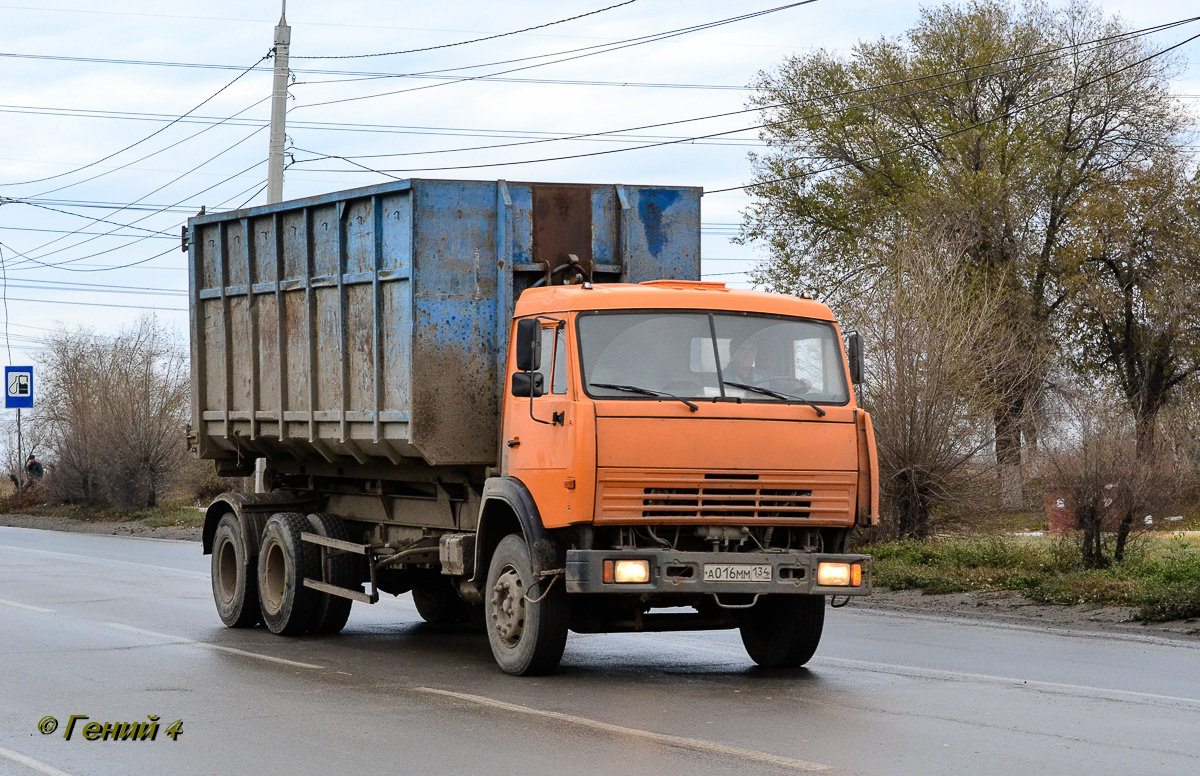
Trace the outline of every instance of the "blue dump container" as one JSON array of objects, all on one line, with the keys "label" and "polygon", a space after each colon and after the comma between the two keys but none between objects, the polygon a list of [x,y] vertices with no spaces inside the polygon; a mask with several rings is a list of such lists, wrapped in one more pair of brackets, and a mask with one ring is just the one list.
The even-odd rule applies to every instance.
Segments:
[{"label": "blue dump container", "polygon": [[247,474],[257,457],[336,464],[344,477],[380,477],[381,466],[487,466],[497,464],[501,398],[509,332],[515,299],[529,286],[575,282],[637,282],[656,279],[698,280],[700,271],[700,188],[414,179],[237,211],[193,217],[187,227],[191,305],[192,435],[200,457],[217,460],[219,472]]}]

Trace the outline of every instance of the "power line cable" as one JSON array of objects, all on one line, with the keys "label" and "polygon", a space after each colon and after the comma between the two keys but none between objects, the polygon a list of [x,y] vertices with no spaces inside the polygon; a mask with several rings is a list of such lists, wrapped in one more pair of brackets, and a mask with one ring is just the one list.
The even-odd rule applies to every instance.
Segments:
[{"label": "power line cable", "polygon": [[[733,84],[706,84],[595,80],[591,79],[511,78],[499,76],[479,76],[476,80],[497,83],[533,84],[548,85],[583,86],[660,89],[735,91],[751,91],[753,87]],[[318,86],[398,78],[448,81],[457,80],[459,76],[443,75],[432,73],[380,73],[351,77],[295,81],[292,86]],[[296,69],[295,73],[312,72]]]},{"label": "power line cable", "polygon": [[[417,168],[391,169],[376,169],[362,164],[354,159],[366,157],[344,157],[330,154],[325,157],[344,161],[366,171],[373,172],[395,179],[399,178],[395,173],[438,172],[452,170],[477,169],[578,159],[679,144],[691,141],[723,136],[756,129],[763,129],[840,113],[851,110],[859,110],[913,97],[1021,70],[1027,65],[1019,65],[1008,69],[984,73],[969,79],[936,85],[922,89],[867,102],[839,107],[800,117],[792,118],[677,140],[661,141],[632,147],[515,161]],[[346,170],[305,168],[311,171],[328,172],[355,172]],[[318,152],[297,147],[296,150],[320,157]],[[1093,42],[1089,41],[1064,48],[1078,49]],[[900,85],[917,80],[926,80],[928,76],[895,83]],[[305,164],[321,160],[317,158],[297,161]],[[824,96],[800,102],[814,102],[828,98]],[[1071,55],[1067,53],[1049,60],[1053,61]],[[869,87],[858,91],[866,91],[876,87]],[[1116,41],[1110,41],[1105,45],[1113,45]],[[1027,59],[1032,55],[1027,55],[1022,59]]]},{"label": "power line cable", "polygon": [[1200,38],[1200,33],[1115,70],[1084,82],[1057,93],[1025,105],[1005,111],[983,121],[927,139],[921,140],[872,156],[856,158],[852,160],[820,169],[734,187],[715,189],[705,192],[713,194],[732,191],[743,190],[794,180],[878,160],[928,143],[947,139],[1029,110],[1117,75],[1168,53]]},{"label": "power line cable", "polygon": [[[42,197],[90,182],[127,168],[179,146],[219,126],[226,124],[232,120],[272,98],[268,95],[243,109],[229,118],[216,121],[206,128],[194,133],[171,144],[131,161],[105,171],[91,177],[34,195],[35,198]],[[181,121],[177,118],[170,121],[168,127]],[[263,127],[268,126],[267,122],[262,124]]]},{"label": "power line cable", "polygon": [[0,283],[2,287],[3,306],[5,323],[4,324],[4,330],[8,359],[8,364],[12,366],[12,355],[8,329],[9,317],[8,301],[7,264],[3,251],[3,245],[0,243]]},{"label": "power line cable", "polygon": [[[121,245],[107,250],[101,251],[84,256],[66,260],[61,262],[45,262],[41,260],[45,257],[61,251],[56,251],[37,257],[30,256],[24,253],[18,253],[22,258],[29,262],[48,268],[64,269],[66,271],[97,271],[95,270],[82,270],[75,268],[64,266],[107,254],[117,250],[122,250],[132,245],[148,239],[146,235]],[[259,160],[249,167],[222,180],[204,189],[181,200],[176,205],[194,198],[230,181],[267,162],[264,160]],[[165,212],[165,209],[147,215],[137,221],[131,222],[131,226],[160,212]],[[123,268],[128,266],[132,266],[145,262],[135,262],[132,264],[116,268]],[[89,240],[82,241],[75,245],[80,245],[95,238],[89,238]],[[16,264],[13,269],[21,268],[22,264]],[[151,258],[156,258],[166,253],[163,253]],[[68,247],[77,247],[73,245]],[[10,250],[15,250],[10,247]]]},{"label": "power line cable", "polygon": [[187,312],[188,308],[184,307],[165,307],[96,302],[58,300],[54,299],[36,299],[16,297],[6,297],[6,301],[13,301],[28,302],[40,304],[60,304],[74,306],[99,307],[178,312]]},{"label": "power line cable", "polygon": [[[989,66],[1027,60],[1032,57],[1067,52],[1064,57],[1083,47],[1093,45],[1098,47],[1152,34],[1197,21],[1200,17],[1192,17],[1119,34],[1017,56],[887,83],[827,94],[801,100],[767,105],[710,115],[603,132],[587,133],[459,149],[444,149],[439,152],[452,152],[490,149],[591,138],[619,133],[630,132],[758,112],[783,107],[790,107],[884,89],[972,71]],[[730,131],[668,140],[621,150],[636,150],[670,144],[691,142],[767,127],[775,124],[761,124]],[[328,154],[324,157],[344,160],[401,156],[432,152],[410,152],[399,154],[358,155],[347,157]],[[385,175],[389,172],[406,172],[466,169],[471,167],[450,166],[434,168],[414,168],[407,170],[376,171]],[[502,164],[517,164],[560,160],[612,152],[599,152],[595,154],[567,156],[527,162],[511,162]],[[956,84],[945,84],[926,90],[901,96],[912,96],[936,89],[947,88]],[[992,78],[1021,68],[1013,68],[984,75]],[[847,110],[868,107],[876,103],[865,103],[840,109]],[[317,152],[303,149],[296,149],[320,156]],[[320,159],[308,159],[301,162],[307,164]],[[362,169],[372,170],[362,165],[357,165]],[[1050,62],[1062,57],[1053,57]]]},{"label": "power line cable", "polygon": [[[570,133],[565,139],[562,132],[551,132],[543,130],[513,130],[360,123],[303,121],[289,122],[289,129],[366,133],[395,134],[442,137],[475,137],[542,140],[548,142],[566,139],[601,140],[608,142],[634,142],[659,139],[684,139],[664,136],[624,136],[617,134],[622,130],[614,130],[609,133]],[[64,108],[44,108],[36,106],[0,106],[0,113],[28,114],[121,120],[154,121],[170,121],[170,114],[133,113],[110,111],[88,111]],[[214,117],[193,117],[188,123],[223,123],[228,126],[270,126],[268,121],[259,119],[225,120]],[[761,141],[754,137],[740,140],[712,143],[708,145],[762,145]],[[451,149],[411,152],[417,154],[444,153],[493,148],[501,145],[462,149]]]},{"label": "power line cable", "polygon": [[[172,253],[179,249],[175,246],[172,247],[152,256],[125,264],[119,265],[98,267],[89,269],[84,269],[77,267],[62,267],[52,264],[47,266],[53,268],[64,269],[64,271],[83,272],[95,272],[117,270],[139,266]],[[25,265],[20,267],[13,267],[14,271],[23,270],[35,270],[40,267]],[[19,252],[9,246],[9,250],[21,255]]]},{"label": "power line cable", "polygon": [[[620,41],[606,44],[510,60],[411,73],[330,70],[306,68],[288,68],[292,74],[347,76],[346,78],[334,78],[315,81],[296,81],[292,85],[319,85],[398,78],[410,79],[454,80],[460,77],[443,73],[507,64],[614,45]],[[748,86],[732,84],[691,84],[564,79],[512,78],[478,76],[475,80],[510,83],[680,89],[749,90]],[[217,70],[242,70],[242,65],[232,65],[69,56],[24,54],[12,52],[0,52],[0,58],[16,58],[76,62],[87,64],[107,64]],[[273,69],[254,66],[251,71],[270,73]]]},{"label": "power line cable", "polygon": [[[4,186],[17,185],[25,185],[52,180],[70,175],[95,166],[147,141],[165,131],[176,122],[172,122],[160,128],[151,134],[104,157],[70,171],[46,177],[17,182],[0,183]],[[229,82],[187,112],[181,115],[181,120],[214,99],[254,69],[258,64],[272,56],[273,49],[251,66],[245,69]]]},{"label": "power line cable", "polygon": [[187,296],[187,291],[171,290],[126,290],[99,288],[92,288],[84,284],[79,286],[61,287],[56,286],[52,287],[42,285],[7,281],[7,288],[19,288],[35,290],[46,290],[67,293],[91,293],[129,295],[176,296]]},{"label": "power line cable", "polygon": [[188,291],[177,288],[154,287],[148,286],[134,286],[100,283],[91,283],[79,281],[58,281],[43,279],[22,278],[20,282],[31,285],[18,285],[14,283],[11,287],[55,290],[56,288],[66,291],[79,291],[111,293],[162,293],[176,295],[186,295]]},{"label": "power line cable", "polygon": [[627,0],[616,4],[574,16],[517,30],[464,41],[421,48],[382,53],[332,56],[298,56],[294,59],[353,59],[377,57],[424,52],[472,44],[501,38],[542,29],[587,17],[632,4],[635,0]]},{"label": "power line cable", "polygon": [[[754,18],[812,3],[818,0],[802,0],[794,3],[693,26],[621,41],[617,44],[607,44],[576,50],[588,52],[555,60],[547,61],[487,74],[489,76],[505,75],[510,73],[574,60],[676,37]],[[428,89],[481,79],[485,76],[465,76],[457,80],[381,93],[306,104],[293,107],[290,112],[307,108],[363,100]],[[558,54],[549,54],[508,61],[515,62],[552,57]],[[473,65],[433,72],[473,69],[491,65]]]},{"label": "power line cable", "polygon": [[[55,229],[26,227],[0,226],[0,232],[19,231],[44,233],[67,234],[95,235],[100,236],[130,237],[134,235],[126,235],[113,232],[95,232],[72,230]],[[153,239],[170,239],[174,240],[179,239],[177,235],[158,234],[148,235]]]},{"label": "power line cable", "polygon": [[[115,215],[172,185],[248,141],[253,137],[261,132],[266,127],[258,127],[241,139],[171,180],[127,205],[123,205],[107,215],[111,217]],[[38,256],[38,258],[44,258],[95,240],[100,238],[92,236],[71,245]],[[68,238],[69,234],[53,239],[29,251],[37,251]],[[129,223],[134,225],[151,217],[156,213],[152,213]],[[237,175],[243,174],[262,162],[258,162]],[[133,240],[139,242],[148,238],[143,237]],[[231,178],[227,178],[216,185],[219,185]],[[111,229],[110,234],[116,231]]]},{"label": "power line cable", "polygon": [[[69,216],[121,226],[128,226],[122,223],[103,219],[95,219],[65,210],[59,209],[48,204],[34,200],[9,198],[0,196],[0,205],[9,204],[21,204]],[[105,203],[101,204],[91,203],[76,203],[68,202],[64,203],[54,202],[62,207],[101,208],[110,208],[119,203]],[[129,226],[131,228],[158,236],[170,236],[160,230],[147,229],[143,227]]]},{"label": "power line cable", "polygon": [[[39,207],[49,210],[53,210],[53,206],[69,208],[92,209],[111,209],[120,207],[123,203],[93,200],[40,200],[36,198],[22,198],[0,197],[0,203],[9,203],[24,204]],[[191,207],[147,205],[133,205],[125,209],[136,211],[177,212],[193,212]],[[91,220],[102,220],[64,211],[53,211]],[[144,229],[144,231],[162,234],[161,230]],[[123,226],[127,226],[118,222],[106,222]]]}]

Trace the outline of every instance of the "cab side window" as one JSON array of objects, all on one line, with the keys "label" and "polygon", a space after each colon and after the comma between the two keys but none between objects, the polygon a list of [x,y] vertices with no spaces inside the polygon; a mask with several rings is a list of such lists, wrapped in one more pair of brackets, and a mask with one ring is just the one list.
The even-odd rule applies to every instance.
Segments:
[{"label": "cab side window", "polygon": [[544,385],[549,386],[549,393],[562,395],[567,393],[566,331],[564,326],[546,326],[541,329],[541,364],[538,372],[543,375]]}]

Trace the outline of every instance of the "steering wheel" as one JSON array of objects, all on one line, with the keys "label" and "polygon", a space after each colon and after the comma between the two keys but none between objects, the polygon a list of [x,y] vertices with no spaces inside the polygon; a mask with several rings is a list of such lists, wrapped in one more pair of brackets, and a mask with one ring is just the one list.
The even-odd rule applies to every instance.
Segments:
[{"label": "steering wheel", "polygon": [[800,395],[807,393],[812,389],[812,382],[804,378],[796,378],[784,376],[776,376],[753,382],[754,386],[791,394]]}]

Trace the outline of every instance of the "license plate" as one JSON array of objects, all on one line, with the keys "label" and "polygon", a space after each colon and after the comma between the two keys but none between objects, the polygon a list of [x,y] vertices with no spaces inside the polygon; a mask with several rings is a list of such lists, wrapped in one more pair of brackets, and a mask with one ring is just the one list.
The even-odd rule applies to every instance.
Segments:
[{"label": "license plate", "polygon": [[772,566],[768,564],[704,564],[704,582],[772,582]]}]

